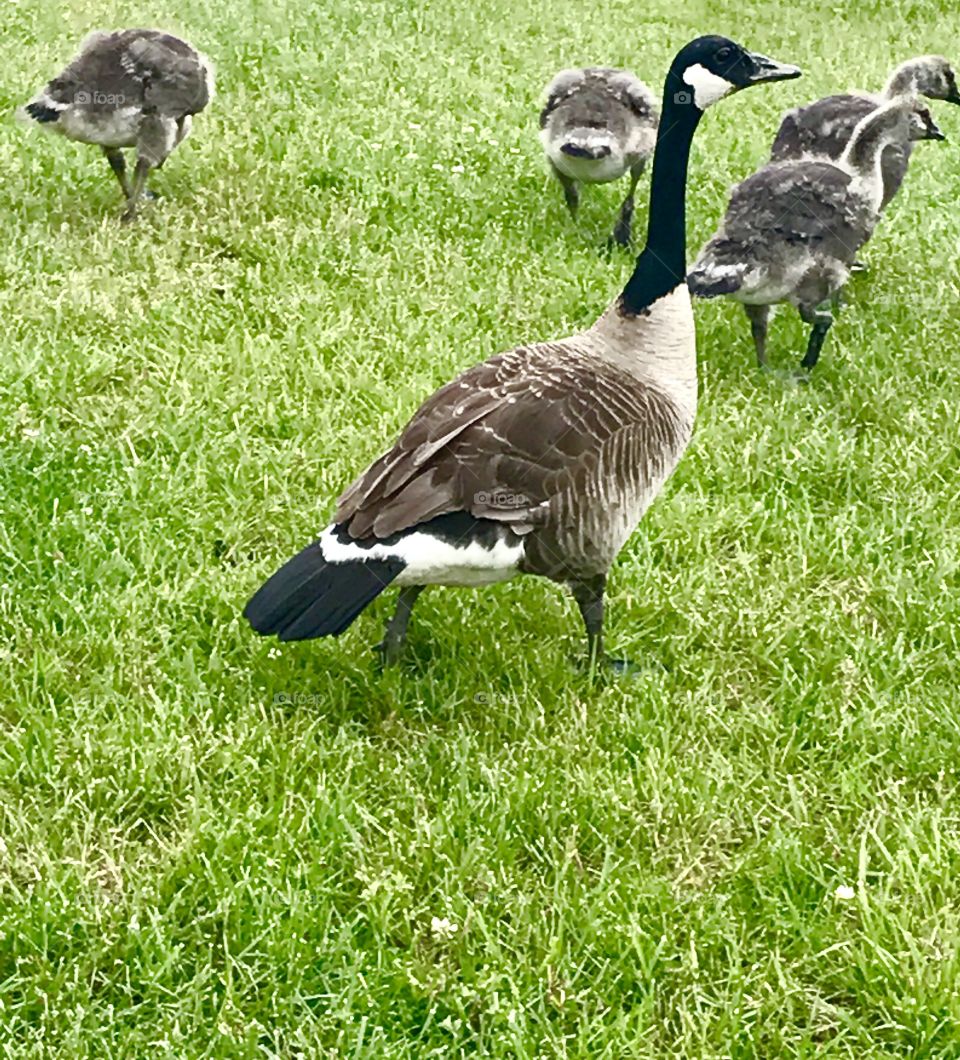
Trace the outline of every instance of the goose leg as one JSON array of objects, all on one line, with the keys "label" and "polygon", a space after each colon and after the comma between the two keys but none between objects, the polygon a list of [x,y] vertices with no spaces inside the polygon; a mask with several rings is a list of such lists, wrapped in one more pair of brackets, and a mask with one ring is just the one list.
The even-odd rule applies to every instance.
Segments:
[{"label": "goose leg", "polygon": [[767,368],[767,357],[766,348],[770,307],[758,305],[744,305],[745,312],[750,322],[752,335],[755,347],[758,366],[762,369]]},{"label": "goose leg", "polygon": [[125,198],[129,199],[131,191],[130,183],[126,173],[126,165],[124,156],[122,152],[119,148],[103,148],[104,154],[112,170],[119,182]]},{"label": "goose leg", "polygon": [[580,611],[587,635],[588,649],[587,664],[592,673],[599,665],[618,674],[629,674],[635,672],[636,667],[627,660],[611,658],[604,653],[602,628],[603,624],[606,575],[600,575],[589,580],[572,584],[571,589]]},{"label": "goose leg", "polygon": [[391,666],[398,662],[404,648],[409,621],[414,604],[425,586],[408,586],[401,589],[394,613],[386,626],[383,640],[373,648],[379,653],[383,666]]},{"label": "goose leg", "polygon": [[634,197],[637,185],[646,167],[646,160],[642,159],[631,168],[631,184],[627,195],[621,206],[613,232],[612,240],[619,245],[625,247],[630,245],[633,214],[634,210]]},{"label": "goose leg", "polygon": [[554,166],[552,166],[553,173],[560,183],[563,189],[566,205],[572,218],[576,219],[579,202],[579,193],[576,181],[569,177]]},{"label": "goose leg", "polygon": [[809,371],[817,364],[826,336],[835,319],[829,307],[830,303],[826,302],[815,308],[801,307],[800,312],[802,319],[811,326],[811,330],[806,353],[801,363],[801,367]]},{"label": "goose leg", "polygon": [[572,592],[578,606],[585,628],[587,636],[589,662],[592,666],[603,657],[603,643],[602,630],[604,611],[605,576],[600,576],[590,581],[575,583],[572,587]]}]

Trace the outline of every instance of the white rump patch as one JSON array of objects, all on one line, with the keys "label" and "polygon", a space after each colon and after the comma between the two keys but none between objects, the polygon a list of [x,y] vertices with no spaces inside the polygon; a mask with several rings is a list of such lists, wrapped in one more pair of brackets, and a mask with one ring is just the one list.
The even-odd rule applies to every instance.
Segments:
[{"label": "white rump patch", "polygon": [[736,86],[732,83],[706,69],[703,65],[698,63],[685,69],[683,75],[683,81],[694,89],[694,102],[699,109],[705,110],[731,92]]},{"label": "white rump patch", "polygon": [[391,545],[378,543],[366,548],[354,543],[343,543],[338,540],[331,525],[324,530],[319,540],[324,559],[330,563],[353,562],[372,559],[402,559],[407,565],[394,582],[399,586],[435,584],[468,587],[487,585],[506,580],[515,575],[524,550],[523,542],[512,544],[500,540],[491,549],[473,541],[456,546],[425,531],[414,531]]}]

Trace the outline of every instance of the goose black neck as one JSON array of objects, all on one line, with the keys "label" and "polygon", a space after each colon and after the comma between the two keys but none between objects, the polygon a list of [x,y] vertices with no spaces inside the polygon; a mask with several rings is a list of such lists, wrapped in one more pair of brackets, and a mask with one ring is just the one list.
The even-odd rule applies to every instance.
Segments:
[{"label": "goose black neck", "polygon": [[645,247],[638,257],[635,269],[621,296],[624,311],[630,315],[641,313],[658,299],[676,288],[686,277],[685,212],[687,171],[691,142],[703,112],[694,103],[693,89],[682,80],[680,70],[672,66],[666,78],[652,174],[647,237]]}]

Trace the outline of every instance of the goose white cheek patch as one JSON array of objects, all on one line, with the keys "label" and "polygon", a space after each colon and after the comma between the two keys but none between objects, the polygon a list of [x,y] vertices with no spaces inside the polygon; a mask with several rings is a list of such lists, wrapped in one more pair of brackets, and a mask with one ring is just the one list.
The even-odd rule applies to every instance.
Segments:
[{"label": "goose white cheek patch", "polygon": [[695,64],[685,69],[682,80],[693,88],[695,105],[703,111],[732,91],[735,87],[732,83],[708,70],[702,64]]}]

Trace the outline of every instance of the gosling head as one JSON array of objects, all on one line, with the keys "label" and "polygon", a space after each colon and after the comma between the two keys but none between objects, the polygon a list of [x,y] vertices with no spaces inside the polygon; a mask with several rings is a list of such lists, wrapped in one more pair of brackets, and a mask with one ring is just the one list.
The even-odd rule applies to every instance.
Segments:
[{"label": "gosling head", "polygon": [[703,36],[687,44],[675,58],[671,71],[674,76],[673,99],[675,103],[692,105],[702,111],[729,94],[756,84],[799,77],[802,71],[796,66],[780,63],[763,55],[749,51],[733,41],[721,36]]},{"label": "gosling head", "polygon": [[909,141],[931,140],[944,141],[948,138],[937,125],[929,109],[918,102],[913,105],[908,117],[909,123]]},{"label": "gosling head", "polygon": [[926,140],[946,140],[946,137],[935,121],[929,108],[915,96],[904,96],[889,103],[875,111],[872,116],[865,119],[854,133],[855,138],[862,126],[867,140],[873,139],[886,143],[902,143]]},{"label": "gosling head", "polygon": [[887,90],[888,99],[903,94],[918,94],[931,99],[943,100],[960,105],[960,91],[955,73],[949,61],[942,56],[930,55],[912,59],[903,64],[891,77]]}]

